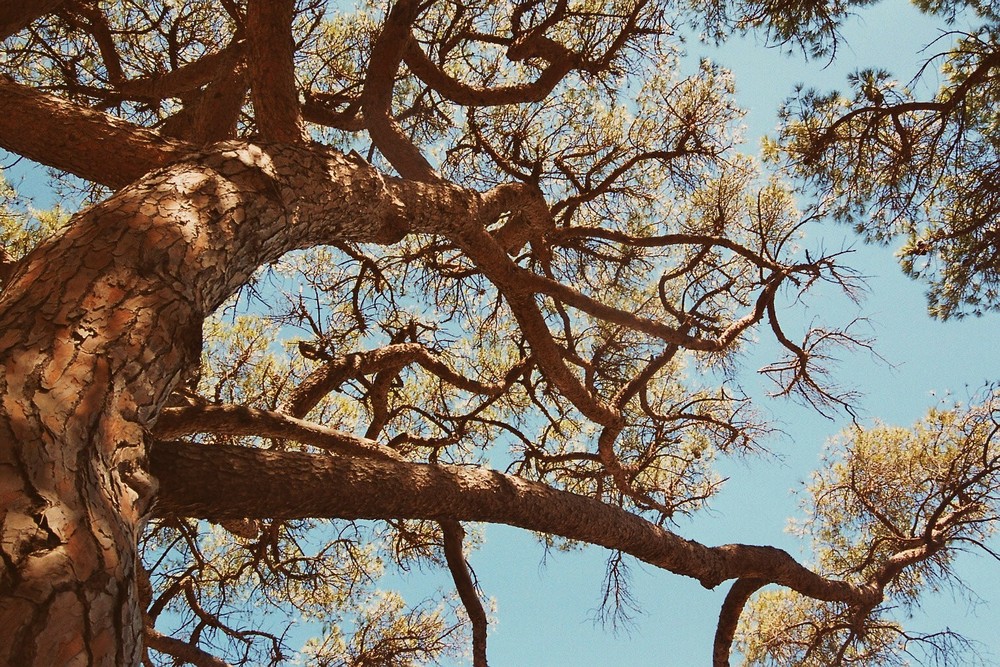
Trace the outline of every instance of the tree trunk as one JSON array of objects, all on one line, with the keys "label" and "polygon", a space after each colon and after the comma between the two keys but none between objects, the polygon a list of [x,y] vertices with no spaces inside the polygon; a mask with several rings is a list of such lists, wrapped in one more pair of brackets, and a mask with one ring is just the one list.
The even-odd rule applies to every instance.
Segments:
[{"label": "tree trunk", "polygon": [[261,266],[292,249],[338,238],[372,241],[395,240],[415,225],[434,228],[457,215],[467,221],[476,201],[455,188],[435,194],[426,187],[385,179],[372,168],[329,151],[299,147],[261,147],[232,143],[151,174],[72,219],[66,230],[22,260],[0,295],[0,608],[0,665],[137,665],[141,657],[141,620],[135,579],[138,537],[156,485],[146,471],[147,435],[172,388],[199,362],[202,320]]}]

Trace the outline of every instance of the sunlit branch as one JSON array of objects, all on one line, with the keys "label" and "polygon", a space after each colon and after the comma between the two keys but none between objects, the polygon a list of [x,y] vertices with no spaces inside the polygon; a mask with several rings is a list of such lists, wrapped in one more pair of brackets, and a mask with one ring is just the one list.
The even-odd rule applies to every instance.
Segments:
[{"label": "sunlit branch", "polygon": [[456,242],[503,294],[523,333],[531,345],[535,362],[544,369],[547,378],[584,414],[598,423],[606,425],[619,423],[620,416],[592,394],[566,366],[561,348],[554,340],[530,290],[523,284],[527,273],[515,266],[490,235],[484,229],[465,229],[455,238]]},{"label": "sunlit branch", "polygon": [[155,132],[107,114],[87,108],[16,83],[0,75],[0,146],[51,167],[74,174],[90,181],[117,188],[132,182],[156,168],[178,159],[195,149],[191,144],[167,138]]},{"label": "sunlit branch", "polygon": [[396,452],[371,440],[302,420],[280,412],[261,410],[235,405],[218,405],[209,404],[164,409],[160,414],[155,432],[159,438],[172,438],[194,433],[206,433],[281,438],[295,441],[347,456],[356,456],[395,459],[401,458]]},{"label": "sunlit branch", "polygon": [[194,644],[188,643],[178,639],[164,635],[148,624],[143,631],[147,647],[151,649],[170,656],[186,664],[190,664],[196,667],[231,667],[228,663],[205,651]]}]

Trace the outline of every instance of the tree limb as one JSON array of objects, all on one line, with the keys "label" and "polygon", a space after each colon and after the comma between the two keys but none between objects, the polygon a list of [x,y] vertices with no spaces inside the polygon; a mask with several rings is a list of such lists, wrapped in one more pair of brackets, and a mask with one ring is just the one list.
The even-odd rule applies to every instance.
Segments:
[{"label": "tree limb", "polygon": [[373,143],[403,178],[427,182],[435,182],[441,179],[427,160],[410,140],[392,117],[392,97],[396,75],[405,50],[410,27],[422,9],[421,3],[417,0],[399,0],[391,10],[374,45],[361,98],[363,117]]},{"label": "tree limb", "polygon": [[279,409],[295,417],[302,418],[319,403],[322,398],[348,379],[371,374],[393,367],[416,363],[443,380],[463,390],[485,394],[493,394],[502,390],[502,385],[485,384],[456,373],[423,345],[418,343],[397,343],[369,351],[354,353],[332,359],[310,373],[288,396]]},{"label": "tree limb", "polygon": [[882,593],[875,587],[824,578],[798,564],[787,552],[773,547],[733,544],[711,547],[685,539],[623,509],[596,500],[490,470],[456,466],[335,457],[217,445],[210,446],[159,440],[150,449],[150,470],[160,481],[160,492],[154,511],[159,516],[174,515],[209,519],[254,518],[292,519],[302,518],[380,519],[385,518],[501,523],[619,550],[657,567],[697,580],[710,589],[731,578],[753,578],[779,584],[815,599],[859,605],[876,604]]},{"label": "tree limb", "polygon": [[478,595],[463,552],[464,529],[458,521],[447,520],[439,522],[443,535],[445,557],[455,585],[472,625],[473,647],[473,667],[487,667],[487,616]]},{"label": "tree limb", "polygon": [[713,646],[713,667],[728,667],[732,643],[739,619],[746,604],[750,597],[767,583],[764,579],[741,578],[734,582],[727,595],[721,608]]},{"label": "tree limb", "polygon": [[175,658],[186,664],[190,664],[196,667],[231,667],[228,663],[210,654],[196,646],[175,638],[164,635],[153,628],[147,625],[145,629],[145,640],[147,647]]},{"label": "tree limb", "polygon": [[403,57],[406,64],[415,75],[429,87],[454,103],[469,106],[492,106],[523,103],[538,102],[546,98],[560,81],[573,69],[579,59],[568,51],[560,57],[551,61],[542,71],[536,80],[529,83],[493,88],[484,88],[472,86],[450,76],[435,64],[423,51],[416,39],[411,34],[406,37]]},{"label": "tree limb", "polygon": [[40,163],[78,176],[84,179],[114,188],[122,187],[156,168],[178,159],[194,149],[190,144],[171,139],[108,114],[93,110],[32,89],[0,75],[0,146]]},{"label": "tree limb", "polygon": [[266,140],[279,142],[296,143],[305,141],[307,137],[302,121],[294,68],[294,54],[295,46],[291,31],[295,8],[295,0],[249,0],[246,11],[246,27],[250,52],[249,65],[251,95],[258,131]]},{"label": "tree limb", "polygon": [[154,431],[158,437],[173,438],[192,433],[207,433],[269,437],[288,439],[344,455],[398,460],[400,456],[396,452],[373,441],[361,438],[352,434],[328,428],[274,411],[260,410],[237,405],[201,405],[162,409]]}]

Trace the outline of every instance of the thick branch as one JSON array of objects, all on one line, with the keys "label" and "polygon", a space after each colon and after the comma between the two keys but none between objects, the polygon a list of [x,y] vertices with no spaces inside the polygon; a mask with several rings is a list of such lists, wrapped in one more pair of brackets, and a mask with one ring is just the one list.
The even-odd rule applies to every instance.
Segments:
[{"label": "thick branch", "polygon": [[266,140],[291,143],[304,141],[306,137],[302,123],[294,70],[294,42],[291,32],[291,26],[295,11],[294,0],[250,0],[247,5],[246,24],[250,48],[249,69],[252,99],[258,131]]},{"label": "thick branch", "polygon": [[190,664],[196,667],[231,667],[228,663],[208,653],[196,646],[175,638],[164,635],[148,625],[145,630],[145,641],[148,648],[172,656],[186,664]]},{"label": "thick branch", "polygon": [[183,95],[183,107],[165,121],[160,129],[162,133],[201,146],[234,137],[237,124],[248,90],[248,78],[243,57],[246,50],[243,40],[231,44],[221,51],[207,55],[195,62],[151,80],[138,80],[122,87],[127,92],[134,90],[142,91],[148,88],[150,92],[166,95],[168,88],[183,94],[183,89],[194,84],[202,88],[189,91]]},{"label": "thick branch", "polygon": [[452,102],[466,106],[492,106],[536,102],[545,99],[562,79],[573,69],[578,60],[568,51],[559,58],[552,61],[533,82],[495,88],[484,88],[471,86],[450,76],[440,68],[424,53],[416,39],[409,35],[406,39],[406,47],[403,54],[406,64],[415,75],[428,86]]},{"label": "thick branch", "polygon": [[268,437],[288,439],[344,455],[374,458],[399,459],[399,455],[391,449],[352,434],[325,427],[277,412],[256,409],[235,405],[205,405],[165,408],[158,417],[155,433],[160,438],[173,438],[193,433],[206,433]]},{"label": "thick branch", "polygon": [[0,4],[0,40],[5,39],[25,28],[36,19],[54,11],[62,5],[65,0],[9,0]]},{"label": "thick branch", "polygon": [[192,146],[183,142],[168,139],[154,132],[107,114],[89,109],[34,90],[0,75],[0,146],[40,163],[113,188],[118,188],[134,181],[151,170],[176,160],[192,150]]},{"label": "thick branch", "polygon": [[125,81],[117,86],[118,91],[126,97],[138,99],[163,99],[169,97],[177,97],[197,90],[213,81],[223,73],[231,70],[243,55],[246,47],[246,40],[239,40],[231,43],[219,51],[206,54],[197,60],[160,75]]},{"label": "thick branch", "polygon": [[465,467],[354,459],[216,445],[208,446],[175,442],[156,442],[151,451],[150,468],[161,484],[156,510],[159,515],[193,516],[216,521],[235,518],[274,518],[413,519],[501,523],[595,544],[628,553],[652,565],[694,579],[710,589],[731,578],[756,578],[783,585],[815,599],[861,605],[874,603],[880,594],[876,589],[824,578],[799,565],[789,554],[777,548],[737,544],[709,547],[684,539],[640,517],[605,503],[497,472]]},{"label": "thick branch", "polygon": [[431,182],[438,181],[439,177],[429,163],[392,117],[392,97],[396,74],[405,51],[411,25],[421,10],[421,3],[416,0],[400,0],[389,13],[382,30],[374,45],[361,99],[364,120],[374,144],[402,177],[415,180]]}]

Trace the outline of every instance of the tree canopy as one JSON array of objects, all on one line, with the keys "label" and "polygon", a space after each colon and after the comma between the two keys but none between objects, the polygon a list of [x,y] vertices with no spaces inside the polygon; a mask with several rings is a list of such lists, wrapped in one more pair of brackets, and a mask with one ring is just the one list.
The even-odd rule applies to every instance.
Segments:
[{"label": "tree canopy", "polygon": [[[848,222],[872,242],[900,242],[902,270],[928,283],[930,313],[946,319],[1000,308],[996,76],[1000,73],[1000,14],[987,2],[914,2],[925,13],[975,28],[943,34],[919,74],[858,70],[840,93],[797,88],[780,110],[781,125],[760,156],[744,145],[732,74],[718,63],[685,59],[687,41],[753,33],[804,58],[835,59],[842,22],[871,1],[593,0],[326,2],[320,0],[30,1],[1,7],[0,148],[47,166],[68,206],[36,212],[4,184],[0,262],[0,664],[223,664],[414,665],[460,659],[485,666],[492,611],[470,565],[484,523],[506,524],[532,531],[553,548],[595,545],[609,549],[606,614],[628,600],[622,574],[631,558],[713,589],[731,580],[710,653],[715,664],[903,664],[917,656],[954,661],[972,645],[954,632],[916,634],[900,614],[953,574],[954,556],[965,549],[997,557],[990,541],[1000,507],[1000,393],[987,387],[966,404],[937,407],[911,429],[856,423],[835,442],[808,486],[797,534],[814,546],[807,562],[769,545],[705,545],[679,535],[678,520],[702,514],[724,482],[716,463],[770,450],[775,427],[741,380],[742,358],[758,342],[778,352],[762,370],[774,391],[829,415],[855,416],[855,391],[836,382],[837,351],[871,346],[851,322],[801,322],[794,309],[832,288],[859,299],[864,285],[844,251],[827,251],[805,231],[818,222]],[[447,570],[455,590],[413,605],[384,584],[386,573],[416,567]],[[310,620],[318,633],[300,646],[285,634],[293,616]]]}]

